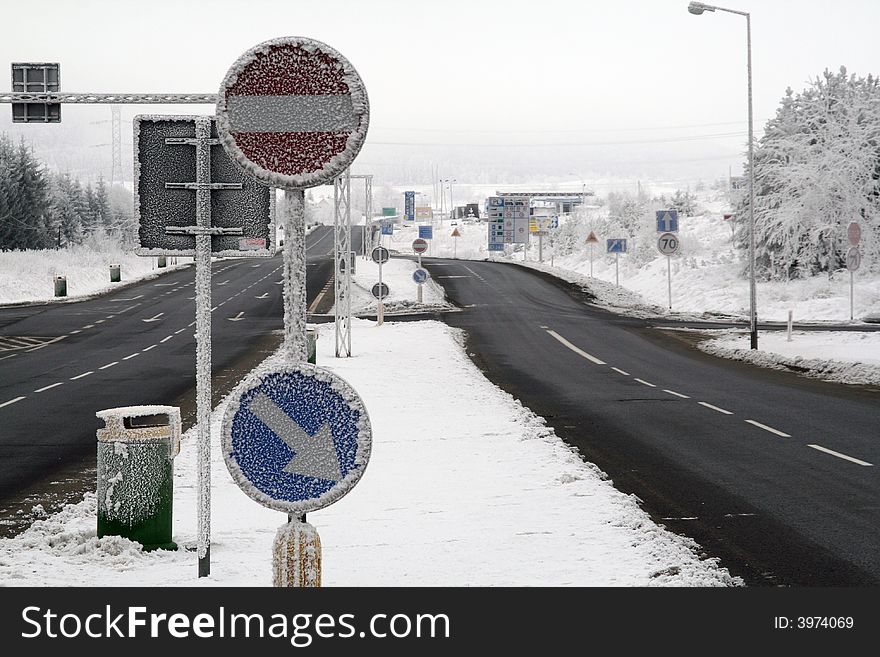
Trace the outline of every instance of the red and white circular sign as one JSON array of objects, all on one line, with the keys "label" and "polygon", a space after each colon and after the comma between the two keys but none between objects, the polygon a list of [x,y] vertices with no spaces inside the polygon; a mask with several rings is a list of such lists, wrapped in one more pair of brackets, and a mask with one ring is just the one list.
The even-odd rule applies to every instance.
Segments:
[{"label": "red and white circular sign", "polygon": [[365,141],[369,120],[369,103],[363,82],[354,67],[339,53],[322,42],[303,37],[283,37],[261,43],[244,53],[231,67],[223,81],[218,95],[217,112],[218,135],[227,153],[252,176],[264,184],[285,189],[302,189],[328,183],[343,172],[351,164]]},{"label": "red and white circular sign", "polygon": [[416,238],[412,244],[412,248],[414,253],[419,254],[426,252],[428,249],[428,243],[425,239],[421,238]]}]

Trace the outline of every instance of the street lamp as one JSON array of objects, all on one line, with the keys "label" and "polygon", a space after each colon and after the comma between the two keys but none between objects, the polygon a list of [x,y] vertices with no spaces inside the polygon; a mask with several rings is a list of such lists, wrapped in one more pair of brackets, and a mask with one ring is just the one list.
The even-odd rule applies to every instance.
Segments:
[{"label": "street lamp", "polygon": [[749,246],[748,250],[750,287],[750,333],[751,349],[758,349],[756,297],[755,258],[755,228],[754,207],[755,203],[753,118],[752,99],[752,71],[750,14],[746,12],[710,5],[698,2],[689,2],[688,11],[693,14],[700,15],[705,11],[712,12],[718,11],[741,15],[746,18],[747,34],[748,107],[748,142],[749,178]]},{"label": "street lamp", "polygon": [[[449,216],[452,220],[454,210],[452,192],[452,185],[458,181],[455,179],[445,179],[440,182],[449,183]],[[442,213],[441,215],[441,226],[442,224]]]}]

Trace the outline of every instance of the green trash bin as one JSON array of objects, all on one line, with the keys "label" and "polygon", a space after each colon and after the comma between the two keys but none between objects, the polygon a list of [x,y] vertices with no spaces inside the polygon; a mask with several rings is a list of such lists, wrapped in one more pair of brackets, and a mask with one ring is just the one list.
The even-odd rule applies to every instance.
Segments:
[{"label": "green trash bin", "polygon": [[119,264],[110,264],[109,270],[110,272],[110,282],[121,282],[121,268]]},{"label": "green trash bin", "polygon": [[177,546],[172,540],[173,490],[173,460],[180,451],[180,408],[154,405],[117,408],[100,411],[95,414],[105,421],[106,427],[97,431],[97,537],[116,535],[141,543],[145,551],[160,549],[176,550]]},{"label": "green trash bin", "polygon": [[67,296],[67,282],[65,276],[54,276],[54,297],[63,297]]},{"label": "green trash bin", "polygon": [[318,336],[318,332],[317,328],[306,328],[307,346],[307,362],[311,364],[316,364],[316,343]]}]

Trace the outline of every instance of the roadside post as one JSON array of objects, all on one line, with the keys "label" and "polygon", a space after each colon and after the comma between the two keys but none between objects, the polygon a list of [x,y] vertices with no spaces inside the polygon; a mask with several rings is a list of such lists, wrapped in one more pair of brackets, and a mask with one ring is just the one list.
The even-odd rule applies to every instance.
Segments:
[{"label": "roadside post", "polygon": [[[319,41],[303,37],[281,37],[255,45],[239,57],[232,65],[221,84],[216,109],[219,139],[227,153],[248,174],[265,185],[285,190],[289,211],[285,219],[284,270],[284,304],[285,350],[292,367],[307,367],[306,304],[305,208],[304,189],[329,183],[345,173],[359,152],[366,138],[369,122],[369,104],[365,87],[357,71],[339,52]],[[292,551],[274,551],[275,572],[295,571],[303,555],[300,544],[294,541]],[[287,507],[289,524],[280,530],[290,536],[305,533],[317,540],[317,532],[293,524],[302,521]],[[311,405],[318,401],[313,395],[304,400]],[[282,578],[281,583],[293,584],[293,580]],[[321,376],[331,377],[330,373],[321,370]]]},{"label": "roadside post", "polygon": [[378,264],[378,283],[373,286],[373,295],[377,300],[377,323],[381,326],[384,322],[384,298],[388,296],[388,286],[382,283],[382,270],[383,264],[389,260],[390,256],[388,249],[382,246],[378,246],[373,249],[371,254],[372,260]]},{"label": "roadside post", "polygon": [[606,240],[607,248],[607,253],[615,253],[615,261],[616,283],[619,287],[619,254],[627,252],[627,239],[623,238],[614,238]]},{"label": "roadside post", "polygon": [[328,506],[346,495],[361,478],[370,458],[372,442],[371,424],[363,401],[347,382],[331,372],[307,363],[296,362],[259,374],[241,383],[233,393],[223,419],[221,439],[224,459],[231,476],[244,493],[265,507],[288,514],[289,522],[278,529],[273,546],[273,585],[277,587],[318,587],[321,583],[321,544],[316,529],[306,522],[306,514]]},{"label": "roadside post", "polygon": [[854,272],[859,269],[861,262],[861,253],[858,247],[861,237],[861,225],[857,222],[851,222],[848,226],[847,231],[848,239],[851,245],[846,255],[846,263],[850,276],[850,320],[854,321]]},{"label": "roadside post", "polygon": [[454,250],[453,259],[457,259],[457,242],[459,237],[460,239],[461,234],[457,227],[456,227],[451,234],[452,239],[453,237]]},{"label": "roadside post", "polygon": [[593,278],[593,264],[594,246],[599,243],[599,239],[593,231],[591,231],[586,239],[586,243],[590,249],[590,277]]}]

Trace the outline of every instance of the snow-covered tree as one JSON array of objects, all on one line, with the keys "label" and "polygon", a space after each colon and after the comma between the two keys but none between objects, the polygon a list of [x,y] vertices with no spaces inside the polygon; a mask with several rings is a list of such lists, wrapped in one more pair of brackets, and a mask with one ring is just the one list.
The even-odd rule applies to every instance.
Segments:
[{"label": "snow-covered tree", "polygon": [[[768,278],[783,279],[834,271],[843,265],[848,244],[845,231],[850,222],[857,221],[863,226],[861,250],[870,266],[877,268],[880,257],[880,86],[876,77],[858,78],[842,68],[836,75],[827,71],[799,95],[788,89],[774,118],[770,120],[755,150],[755,213],[756,263],[759,273]],[[737,209],[737,242],[741,246],[748,244],[748,199],[745,195]]]}]

